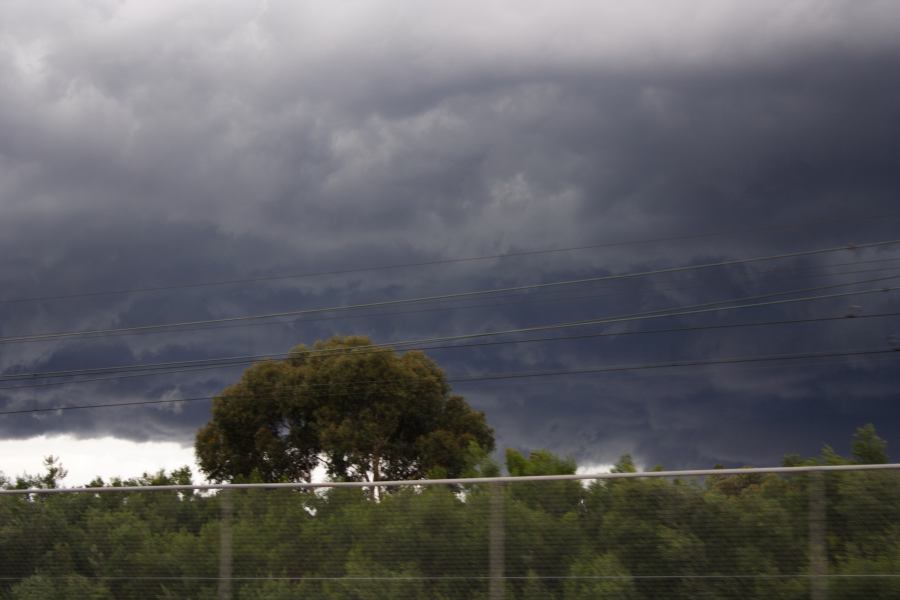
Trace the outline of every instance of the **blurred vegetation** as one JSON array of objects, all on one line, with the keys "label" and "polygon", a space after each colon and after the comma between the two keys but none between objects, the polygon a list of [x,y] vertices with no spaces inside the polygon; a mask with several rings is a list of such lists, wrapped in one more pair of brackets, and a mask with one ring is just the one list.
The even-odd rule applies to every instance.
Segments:
[{"label": "blurred vegetation", "polygon": [[[377,494],[350,488],[310,491],[284,490],[234,490],[220,494],[178,493],[171,491],[0,496],[0,599],[218,598],[221,535],[226,527],[232,542],[232,597],[242,599],[488,599],[491,519],[497,493],[501,494],[506,599],[801,599],[810,595],[810,484],[814,475],[745,474],[699,478],[598,480],[587,485],[572,481],[508,483],[496,489],[486,485],[406,487]],[[900,597],[900,474],[890,471],[824,473],[828,599]],[[815,458],[785,457],[785,465],[886,463],[886,446],[870,425],[857,430],[850,457],[841,456],[828,446]],[[576,464],[545,451],[526,453],[509,450],[505,465],[511,476],[574,473]],[[49,457],[44,474],[0,481],[5,488],[56,487],[65,471],[58,459]],[[153,486],[190,482],[187,468],[125,481],[93,481],[93,486]],[[483,455],[468,475],[495,474],[499,468]],[[625,455],[614,470],[633,473],[634,462]],[[223,524],[223,503],[227,493],[229,519]]]}]

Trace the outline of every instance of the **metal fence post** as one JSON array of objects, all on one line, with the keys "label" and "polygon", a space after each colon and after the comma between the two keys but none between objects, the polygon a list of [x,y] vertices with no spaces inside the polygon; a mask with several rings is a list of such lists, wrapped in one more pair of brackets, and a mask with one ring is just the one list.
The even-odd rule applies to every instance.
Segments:
[{"label": "metal fence post", "polygon": [[505,591],[505,501],[504,486],[501,482],[490,485],[489,545],[489,569],[490,577],[489,600],[503,600]]},{"label": "metal fence post", "polygon": [[232,530],[233,510],[233,499],[230,490],[220,490],[220,534],[219,567],[218,596],[219,600],[232,600],[233,550],[233,534]]},{"label": "metal fence post", "polygon": [[827,572],[826,521],[826,498],[825,475],[820,472],[812,472],[809,476],[809,498],[808,517],[810,600],[826,600],[828,587]]}]

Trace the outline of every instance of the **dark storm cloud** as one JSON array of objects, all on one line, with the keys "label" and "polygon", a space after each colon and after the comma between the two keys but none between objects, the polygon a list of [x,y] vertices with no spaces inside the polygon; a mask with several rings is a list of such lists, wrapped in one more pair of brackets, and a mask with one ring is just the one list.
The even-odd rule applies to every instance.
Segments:
[{"label": "dark storm cloud", "polygon": [[[20,1],[0,8],[0,278],[5,299],[327,270],[521,250],[793,224],[795,229],[422,269],[399,269],[237,286],[0,304],[0,334],[123,327],[436,294],[898,237],[895,211],[900,182],[900,11],[893,2],[668,2],[655,5],[481,3],[424,8],[408,2],[318,4],[122,3],[64,2],[49,16]],[[779,367],[763,378],[740,368],[464,387],[472,402],[487,411],[503,445],[550,448],[591,462],[608,462],[624,451],[671,466],[774,461],[781,451],[814,452],[823,441],[842,442],[854,425],[874,420],[898,444],[886,406],[898,392],[889,362],[861,366],[848,360],[832,369]],[[290,321],[284,324],[0,347],[0,369],[26,371],[275,352],[336,333],[364,333],[385,341],[586,318],[845,281],[846,276],[761,266],[490,300]],[[451,375],[860,347],[885,344],[897,320],[779,330],[603,340],[435,353]],[[188,441],[209,410],[202,404],[19,417],[0,420],[1,435],[15,438],[50,432]],[[210,394],[235,374],[210,373],[0,392],[7,407]],[[860,304],[869,313],[897,306],[894,295],[753,313],[761,318],[826,314]],[[792,263],[803,267],[898,255],[889,248]],[[831,402],[834,389],[858,401]]]}]

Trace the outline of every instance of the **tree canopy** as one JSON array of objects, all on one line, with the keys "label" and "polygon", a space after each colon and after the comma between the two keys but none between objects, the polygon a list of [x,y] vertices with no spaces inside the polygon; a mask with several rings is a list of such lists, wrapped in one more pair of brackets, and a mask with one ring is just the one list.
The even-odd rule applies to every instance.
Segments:
[{"label": "tree canopy", "polygon": [[[185,598],[215,600],[219,595],[223,544],[230,546],[233,599],[412,600],[490,599],[492,543],[501,540],[505,600],[659,599],[806,600],[812,596],[810,519],[821,518],[828,599],[900,599],[900,473],[889,470],[821,473],[822,487],[807,474],[724,474],[708,477],[596,480],[586,486],[574,481],[511,481],[498,485],[406,485],[376,502],[361,489],[334,488],[313,495],[290,490],[231,490],[217,494],[124,490],[120,492],[0,496],[0,600]],[[853,464],[868,456],[887,459],[886,442],[869,426],[858,429],[851,455],[842,455],[827,445],[816,457],[788,457],[787,463],[814,465]],[[570,474],[576,465],[545,450],[511,451],[506,453],[506,469],[512,476]],[[188,469],[109,482],[113,486],[162,486],[191,480]],[[43,475],[23,475],[21,480],[53,484],[63,466],[55,459],[46,461]],[[636,472],[635,462],[626,456],[617,463],[616,472]],[[811,513],[810,494],[825,494],[821,513]],[[0,487],[16,487],[17,483],[0,476]]]},{"label": "tree canopy", "polygon": [[351,336],[319,341],[311,348],[302,345],[293,349],[287,360],[262,362],[247,369],[239,381],[214,398],[212,419],[197,432],[195,447],[200,468],[215,481],[256,478],[266,481],[308,481],[317,465],[324,466],[330,477],[340,480],[364,480],[413,479],[431,475],[458,477],[494,447],[493,432],[482,413],[472,409],[462,397],[452,394],[443,371],[422,352],[411,351],[400,354],[389,348],[374,346],[367,337]]}]

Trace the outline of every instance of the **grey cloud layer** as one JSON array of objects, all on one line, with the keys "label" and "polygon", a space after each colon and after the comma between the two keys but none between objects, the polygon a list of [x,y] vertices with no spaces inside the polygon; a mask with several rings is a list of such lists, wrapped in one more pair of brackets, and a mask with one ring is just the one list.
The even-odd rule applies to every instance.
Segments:
[{"label": "grey cloud layer", "polygon": [[[900,30],[900,11],[893,2],[708,2],[612,3],[454,3],[426,10],[414,3],[262,3],[237,7],[213,3],[67,2],[49,16],[21,1],[0,8],[0,268],[4,298],[328,269],[809,221],[808,229],[438,269],[372,273],[242,288],[6,305],[0,317],[0,335],[197,319],[450,291],[897,236],[896,220],[862,218],[893,211],[900,186]],[[466,391],[487,411],[506,444],[550,446],[592,460],[613,460],[617,448],[641,453],[648,462],[671,456],[684,463],[754,460],[797,439],[806,451],[829,435],[875,418],[874,400],[896,394],[895,382],[881,370],[864,375],[878,381],[856,410],[826,404],[821,421],[784,426],[771,407],[788,402],[799,411],[823,395],[816,369],[741,392],[742,373],[676,377],[680,385],[630,378]],[[572,304],[513,304],[487,309],[249,328],[186,335],[119,338],[107,346],[79,343],[0,347],[0,367],[27,369],[130,362],[279,350],[337,332],[363,331],[385,340],[564,319],[570,314],[621,313],[637,307],[702,301],[711,295],[742,295],[791,285],[790,274],[751,269],[727,279],[718,274],[694,278],[690,291],[667,290],[667,282],[628,287],[621,296]],[[600,353],[590,344],[441,357],[456,373],[595,362],[599,358],[651,362],[681,353],[701,356],[771,350],[765,333],[681,343],[621,343]],[[182,413],[148,408],[138,420],[125,411],[0,422],[4,435],[24,436],[47,430],[186,440],[206,415],[201,406]],[[122,383],[117,387],[13,394],[10,405],[209,392],[224,382],[223,376]],[[784,350],[882,342],[891,324],[864,326],[857,335],[825,327],[781,341]],[[752,416],[758,442],[733,446],[716,418],[727,398],[735,401],[728,433]],[[572,393],[564,407],[547,402],[555,384]],[[860,369],[846,364],[841,382],[861,381]],[[678,406],[687,426],[668,414],[669,405]],[[866,309],[891,307],[891,299],[876,299]]]}]

